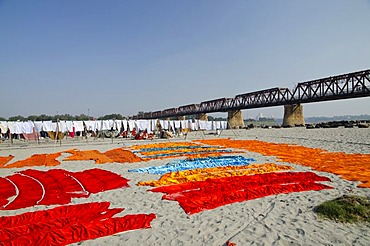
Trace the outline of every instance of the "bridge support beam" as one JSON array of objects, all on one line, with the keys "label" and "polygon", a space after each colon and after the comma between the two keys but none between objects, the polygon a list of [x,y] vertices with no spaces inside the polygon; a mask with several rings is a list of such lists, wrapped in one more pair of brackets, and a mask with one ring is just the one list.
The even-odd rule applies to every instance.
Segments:
[{"label": "bridge support beam", "polygon": [[228,114],[228,129],[235,129],[242,128],[246,125],[244,125],[244,121],[242,115],[242,111],[240,110],[236,110],[232,111],[229,111]]},{"label": "bridge support beam", "polygon": [[208,121],[208,116],[204,113],[197,115],[197,119],[199,120]]},{"label": "bridge support beam", "polygon": [[290,127],[302,125],[305,125],[305,123],[303,115],[303,106],[300,104],[295,104],[291,105],[284,105],[284,115],[282,127]]}]

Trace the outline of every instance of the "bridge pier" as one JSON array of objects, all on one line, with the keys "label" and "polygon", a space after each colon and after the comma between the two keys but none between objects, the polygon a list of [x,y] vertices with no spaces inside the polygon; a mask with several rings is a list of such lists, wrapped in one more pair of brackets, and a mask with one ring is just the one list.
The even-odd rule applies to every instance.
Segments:
[{"label": "bridge pier", "polygon": [[233,129],[242,128],[246,125],[244,125],[244,121],[242,116],[242,112],[243,111],[239,110],[228,111],[228,129]]},{"label": "bridge pier", "polygon": [[203,113],[202,114],[198,114],[197,117],[198,120],[208,121],[208,117],[207,114]]},{"label": "bridge pier", "polygon": [[303,106],[300,104],[295,104],[291,105],[284,105],[284,115],[282,127],[291,127],[299,125],[305,125],[305,123],[303,115]]}]

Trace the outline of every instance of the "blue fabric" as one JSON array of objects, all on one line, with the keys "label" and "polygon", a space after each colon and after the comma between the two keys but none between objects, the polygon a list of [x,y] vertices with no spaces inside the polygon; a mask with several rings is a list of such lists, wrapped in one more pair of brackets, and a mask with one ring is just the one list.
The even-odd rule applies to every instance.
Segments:
[{"label": "blue fabric", "polygon": [[230,166],[249,165],[253,161],[257,161],[252,158],[246,158],[242,156],[223,156],[221,157],[210,157],[202,158],[188,159],[176,161],[171,162],[163,166],[154,166],[145,168],[133,169],[129,170],[129,172],[136,172],[154,174],[163,174],[167,173],[172,172],[187,170],[202,168],[206,168],[226,166]]}]

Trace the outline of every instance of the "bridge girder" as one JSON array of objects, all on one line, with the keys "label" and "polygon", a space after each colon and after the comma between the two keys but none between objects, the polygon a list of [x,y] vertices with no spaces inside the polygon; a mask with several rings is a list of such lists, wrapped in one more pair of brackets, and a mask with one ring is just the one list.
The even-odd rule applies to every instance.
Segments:
[{"label": "bridge girder", "polygon": [[237,110],[277,106],[291,104],[296,104],[353,98],[370,96],[370,69],[361,71],[330,77],[300,83],[291,91],[287,88],[279,88],[279,87],[253,92],[238,95],[233,98],[223,98],[206,101],[196,104],[185,105],[178,108],[172,108],[161,111],[150,112],[135,116],[133,118],[143,118],[150,119],[171,117],[205,113],[220,112],[225,112],[233,110]]}]

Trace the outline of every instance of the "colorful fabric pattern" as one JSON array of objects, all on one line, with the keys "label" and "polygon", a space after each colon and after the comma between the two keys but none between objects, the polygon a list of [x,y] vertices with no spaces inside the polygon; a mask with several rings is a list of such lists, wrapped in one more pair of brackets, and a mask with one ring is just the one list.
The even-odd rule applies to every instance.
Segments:
[{"label": "colorful fabric pattern", "polygon": [[128,187],[128,180],[115,173],[109,171],[98,169],[92,169],[79,172],[70,172],[59,169],[55,169],[47,171],[27,170],[19,172],[4,178],[0,178],[0,210],[13,210],[38,205],[69,204],[72,198],[87,197],[92,193],[96,193],[117,188]]},{"label": "colorful fabric pattern", "polygon": [[151,189],[152,192],[162,192],[166,194],[162,199],[178,201],[180,205],[188,215],[215,208],[224,205],[259,198],[266,196],[285,193],[306,191],[313,190],[330,189],[331,187],[315,182],[320,181],[330,181],[330,179],[325,177],[319,176],[311,172],[283,172],[279,173],[270,173],[247,176],[235,176],[212,179],[208,179],[204,181],[191,182],[174,185],[158,187]]},{"label": "colorful fabric pattern", "polygon": [[229,166],[247,165],[251,163],[249,162],[256,161],[252,158],[246,158],[242,156],[223,156],[219,157],[213,157],[201,158],[189,159],[174,161],[163,166],[153,166],[145,168],[133,169],[129,170],[129,172],[137,172],[144,173],[144,172],[152,174],[162,174],[166,173],[186,170],[202,168]]},{"label": "colorful fabric pattern", "polygon": [[244,153],[244,152],[225,149],[224,147],[214,146],[207,146],[199,144],[188,142],[172,142],[168,143],[157,143],[142,145],[135,145],[130,148],[144,157],[144,159],[160,159],[181,157],[196,158],[206,157],[213,156],[220,156],[224,154],[237,153]]},{"label": "colorful fabric pattern", "polygon": [[210,168],[202,168],[191,170],[172,172],[163,174],[159,180],[147,181],[137,183],[140,186],[161,186],[179,184],[189,182],[202,181],[206,180],[210,178],[216,178],[249,175],[267,173],[279,171],[283,171],[292,170],[294,167],[283,165],[277,165],[273,163],[266,164],[255,164],[247,166],[230,166]]},{"label": "colorful fabric pattern", "polygon": [[0,217],[0,245],[64,245],[79,242],[79,241],[93,239],[126,231],[139,229],[150,228],[150,222],[157,217],[155,214],[135,214],[112,218],[115,215],[123,211],[123,208],[119,208],[109,209],[110,202],[91,203],[65,206],[62,206],[43,211],[30,212],[14,216]]},{"label": "colorful fabric pattern", "polygon": [[279,161],[293,163],[311,167],[316,170],[324,172],[328,172],[336,174],[349,181],[359,181],[363,182],[357,187],[370,188],[370,154],[350,154],[339,152],[329,152],[325,150],[316,148],[310,148],[302,146],[286,144],[271,143],[254,140],[242,140],[220,139],[215,140],[196,140],[199,142],[210,145],[223,146],[229,148],[237,148],[259,153],[270,156],[275,156],[279,158]]}]

